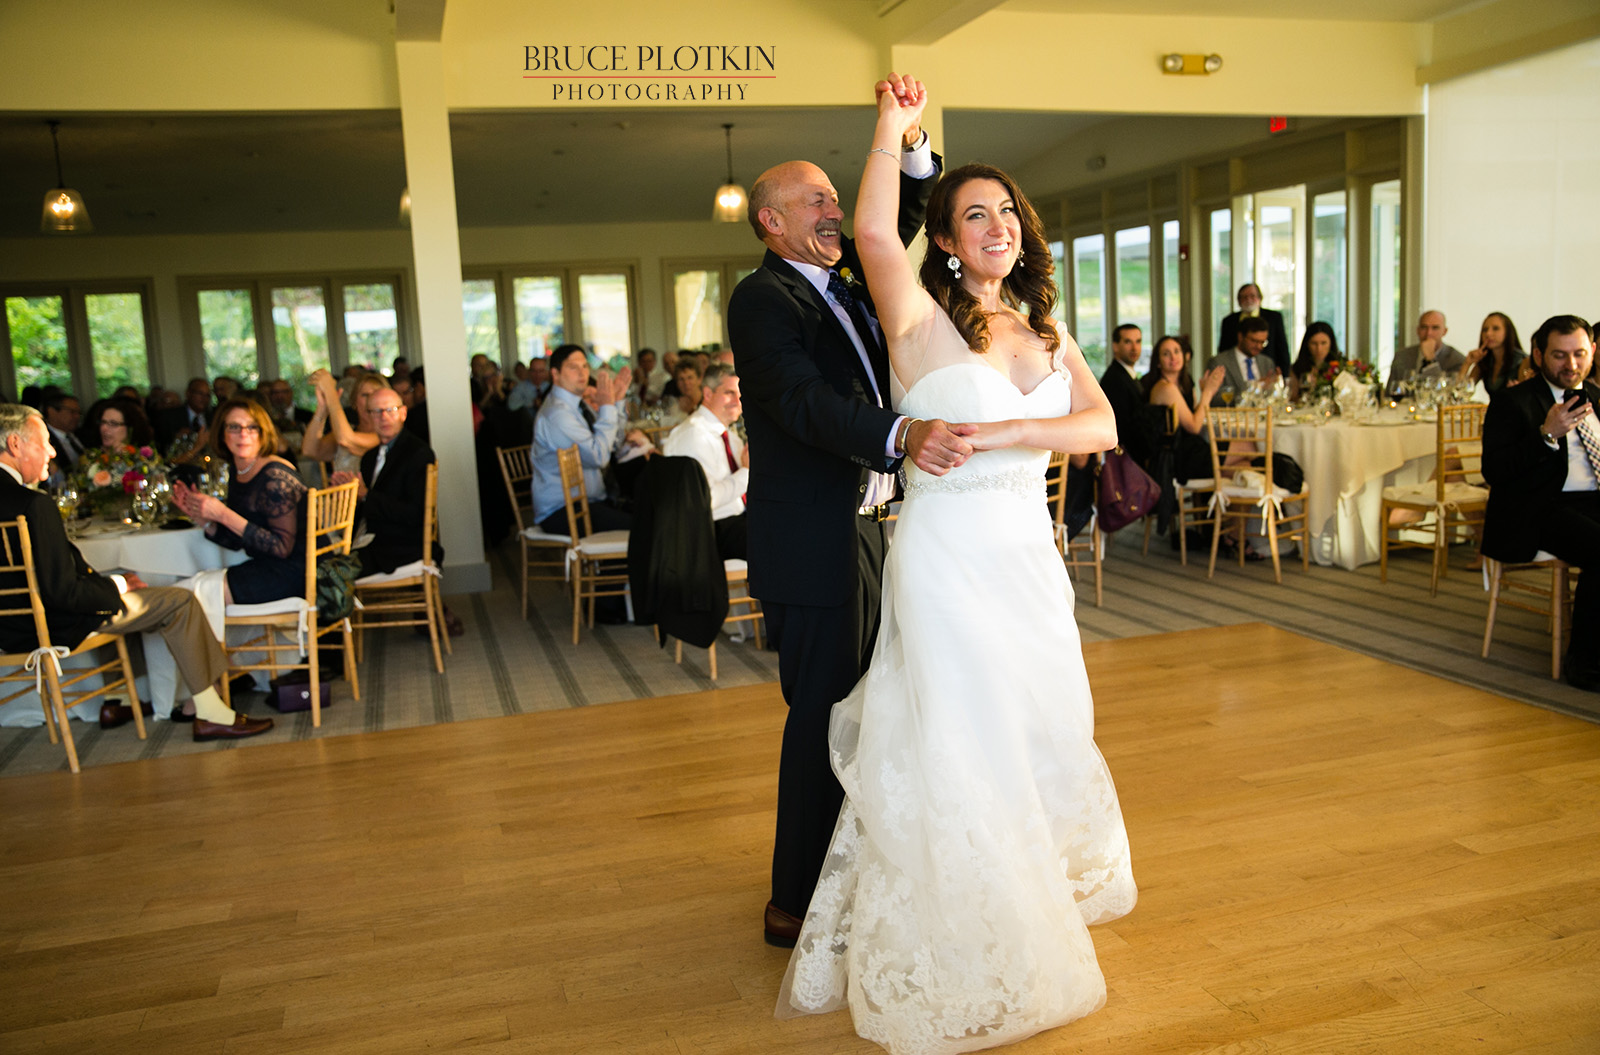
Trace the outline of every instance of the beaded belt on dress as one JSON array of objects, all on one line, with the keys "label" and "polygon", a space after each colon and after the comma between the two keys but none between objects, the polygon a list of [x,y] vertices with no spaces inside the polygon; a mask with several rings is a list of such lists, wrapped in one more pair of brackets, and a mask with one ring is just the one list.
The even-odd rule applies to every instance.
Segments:
[{"label": "beaded belt on dress", "polygon": [[1044,480],[1037,469],[1019,467],[1005,472],[993,474],[967,474],[939,477],[921,475],[907,483],[904,495],[908,498],[924,494],[947,493],[968,493],[1009,491],[1027,498],[1044,497]]}]

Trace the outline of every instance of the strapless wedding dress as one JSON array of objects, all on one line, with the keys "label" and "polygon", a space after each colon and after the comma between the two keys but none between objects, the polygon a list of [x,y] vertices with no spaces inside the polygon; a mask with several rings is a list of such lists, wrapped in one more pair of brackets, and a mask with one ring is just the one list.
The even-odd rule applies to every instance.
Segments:
[{"label": "strapless wedding dress", "polygon": [[[1093,740],[1093,707],[1073,611],[1073,589],[1054,542],[1043,486],[1048,453],[1026,447],[981,452],[942,478],[907,465],[908,485],[884,571],[881,626],[869,672],[831,715],[831,758],[847,797],[779,997],[780,1017],[850,1008],[858,1033],[899,1055],[970,1051],[1009,1043],[1093,1012],[1105,1002],[1105,987],[1087,926],[1129,913],[1136,897],[1127,838],[1111,776]],[[1070,376],[1058,369],[1026,395],[977,356],[925,373],[899,401],[902,414],[969,422],[1064,416],[1072,404]]]}]

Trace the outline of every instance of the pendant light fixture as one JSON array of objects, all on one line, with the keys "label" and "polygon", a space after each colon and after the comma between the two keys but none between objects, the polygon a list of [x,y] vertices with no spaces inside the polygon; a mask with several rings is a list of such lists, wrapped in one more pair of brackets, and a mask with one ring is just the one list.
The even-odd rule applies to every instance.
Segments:
[{"label": "pendant light fixture", "polygon": [[725,131],[727,155],[727,180],[716,192],[712,217],[715,222],[742,223],[746,218],[747,197],[745,189],[734,180],[731,152],[731,130],[734,126],[730,123],[722,126]]},{"label": "pendant light fixture", "polygon": [[93,229],[83,198],[77,191],[66,187],[62,171],[58,135],[59,121],[52,120],[48,122],[51,130],[58,181],[57,187],[47,192],[44,198],[41,221],[41,231],[45,233],[90,233]]}]

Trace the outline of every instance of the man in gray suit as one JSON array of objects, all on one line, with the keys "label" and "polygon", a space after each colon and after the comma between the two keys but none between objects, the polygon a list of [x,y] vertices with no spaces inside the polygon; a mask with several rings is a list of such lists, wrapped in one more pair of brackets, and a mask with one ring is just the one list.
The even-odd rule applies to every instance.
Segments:
[{"label": "man in gray suit", "polygon": [[1430,309],[1420,315],[1416,331],[1418,343],[1399,350],[1392,361],[1388,382],[1389,386],[1417,377],[1431,377],[1456,373],[1466,361],[1465,355],[1442,341],[1448,330],[1444,313]]},{"label": "man in gray suit", "polygon": [[1260,382],[1272,383],[1278,376],[1277,366],[1263,352],[1268,341],[1269,321],[1259,317],[1246,317],[1238,322],[1238,347],[1216,354],[1205,365],[1204,373],[1209,373],[1214,367],[1221,366],[1224,371],[1224,381],[1221,389],[1211,402],[1214,407],[1226,405],[1221,395],[1225,391],[1239,395]]}]

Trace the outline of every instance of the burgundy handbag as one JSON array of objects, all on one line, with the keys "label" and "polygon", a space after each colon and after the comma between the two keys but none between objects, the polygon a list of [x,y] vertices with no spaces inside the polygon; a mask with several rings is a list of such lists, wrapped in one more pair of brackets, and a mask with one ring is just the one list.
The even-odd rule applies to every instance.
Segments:
[{"label": "burgundy handbag", "polygon": [[1135,462],[1133,458],[1119,446],[1103,455],[1099,472],[1098,518],[1100,531],[1111,533],[1140,519],[1155,509],[1162,492],[1159,484]]}]

